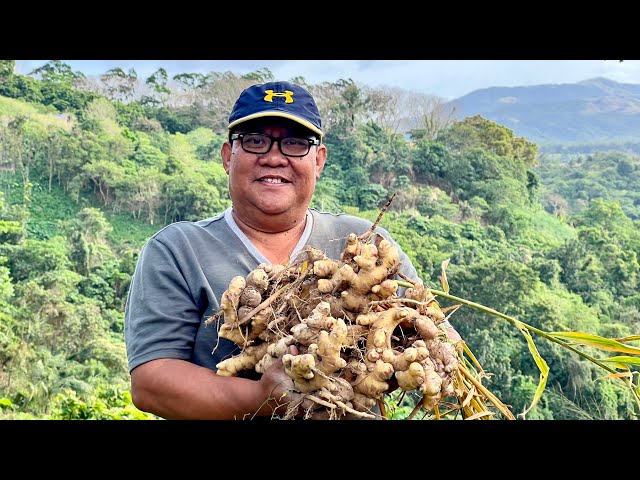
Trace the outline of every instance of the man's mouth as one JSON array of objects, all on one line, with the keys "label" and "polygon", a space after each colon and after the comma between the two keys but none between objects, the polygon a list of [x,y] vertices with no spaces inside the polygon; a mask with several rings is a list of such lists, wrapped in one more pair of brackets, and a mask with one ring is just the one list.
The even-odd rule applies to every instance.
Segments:
[{"label": "man's mouth", "polygon": [[259,182],[275,184],[291,183],[290,182],[282,178],[267,177],[263,177],[256,180]]}]

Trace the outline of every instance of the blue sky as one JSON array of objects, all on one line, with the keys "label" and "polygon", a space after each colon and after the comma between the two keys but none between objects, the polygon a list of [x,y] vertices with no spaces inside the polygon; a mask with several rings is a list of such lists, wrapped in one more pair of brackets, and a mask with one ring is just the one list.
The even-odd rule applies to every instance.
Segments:
[{"label": "blue sky", "polygon": [[[460,97],[477,89],[495,86],[522,86],[544,84],[574,83],[596,77],[603,77],[623,83],[640,84],[640,60],[625,60],[621,62],[613,60],[62,60],[74,69],[89,76],[102,74],[112,68],[119,67],[126,71],[133,67],[140,78],[146,78],[162,66],[170,75],[185,73],[231,72],[242,74],[265,68],[269,69],[277,79],[287,80],[301,75],[311,84],[350,78],[360,85],[375,87],[396,87],[450,99]],[[16,60],[16,73],[26,74],[47,62],[47,60]]]}]

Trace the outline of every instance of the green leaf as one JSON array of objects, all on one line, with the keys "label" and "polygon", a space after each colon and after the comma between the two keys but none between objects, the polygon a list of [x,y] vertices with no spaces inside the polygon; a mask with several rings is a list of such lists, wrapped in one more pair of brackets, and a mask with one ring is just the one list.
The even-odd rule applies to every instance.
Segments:
[{"label": "green leaf", "polygon": [[446,275],[446,269],[449,263],[450,259],[447,259],[442,262],[441,267],[441,278],[440,278],[442,286],[444,292],[447,293],[449,292],[449,288],[448,281]]},{"label": "green leaf", "polygon": [[578,344],[589,346],[602,350],[625,353],[636,354],[640,354],[640,348],[625,345],[615,340],[595,335],[583,333],[584,332],[550,332],[549,335],[557,338],[571,341]]},{"label": "green leaf", "polygon": [[516,321],[515,325],[519,328],[527,340],[529,350],[533,357],[540,371],[540,380],[531,405],[518,415],[524,417],[537,403],[541,397],[547,383],[549,368],[545,360],[540,355],[529,332],[521,322]]},{"label": "green leaf", "polygon": [[599,361],[610,363],[616,368],[621,369],[628,369],[629,366],[640,366],[640,358],[636,357],[626,356],[616,356],[603,359]]}]

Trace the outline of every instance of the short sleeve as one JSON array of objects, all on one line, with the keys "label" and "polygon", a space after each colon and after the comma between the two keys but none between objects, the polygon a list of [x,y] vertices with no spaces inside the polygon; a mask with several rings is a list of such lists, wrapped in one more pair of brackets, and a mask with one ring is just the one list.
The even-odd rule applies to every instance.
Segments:
[{"label": "short sleeve", "polygon": [[142,250],[132,280],[125,309],[125,325],[124,329],[129,371],[143,363],[160,358],[173,358],[191,360],[195,340],[200,323],[200,313],[189,286],[170,249],[155,237],[151,237]]}]

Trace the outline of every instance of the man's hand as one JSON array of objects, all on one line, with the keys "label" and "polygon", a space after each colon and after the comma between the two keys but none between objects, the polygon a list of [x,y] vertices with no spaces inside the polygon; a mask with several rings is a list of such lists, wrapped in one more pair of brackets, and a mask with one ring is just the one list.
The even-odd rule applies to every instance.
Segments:
[{"label": "man's hand", "polygon": [[[267,395],[267,402],[273,409],[275,414],[285,414],[288,403],[301,402],[301,395],[295,391],[295,386],[292,379],[285,372],[283,363],[281,358],[277,358],[263,374],[259,381],[263,386],[263,388]],[[294,346],[289,346],[289,353],[293,355],[298,355],[298,349]]]}]

